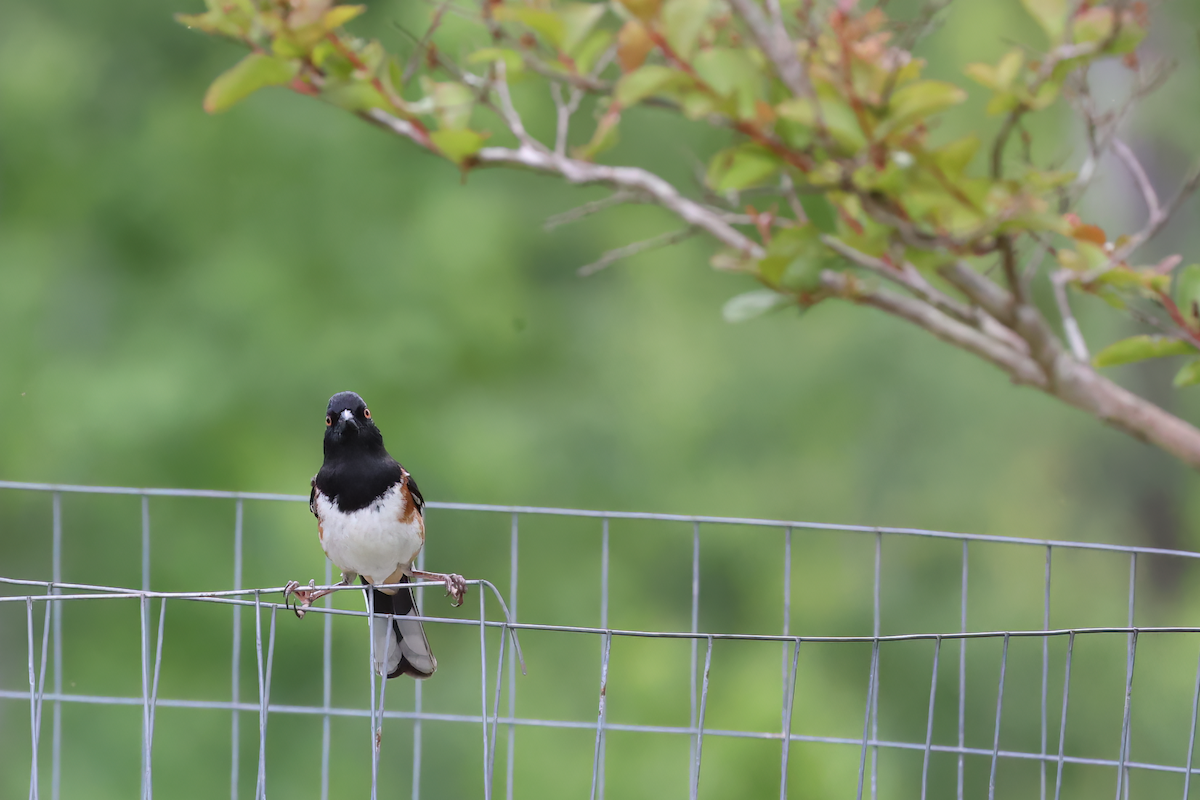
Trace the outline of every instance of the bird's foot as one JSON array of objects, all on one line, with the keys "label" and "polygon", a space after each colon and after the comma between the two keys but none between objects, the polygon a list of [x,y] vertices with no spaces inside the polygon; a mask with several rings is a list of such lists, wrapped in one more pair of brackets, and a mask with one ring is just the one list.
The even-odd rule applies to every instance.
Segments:
[{"label": "bird's foot", "polygon": [[452,607],[458,607],[462,605],[467,588],[465,580],[461,575],[451,573],[445,576],[445,584],[447,588],[447,595],[453,598]]},{"label": "bird's foot", "polygon": [[409,574],[413,577],[424,580],[444,582],[447,590],[447,595],[453,598],[452,607],[461,607],[467,588],[466,581],[460,574],[446,574],[414,570]]},{"label": "bird's foot", "polygon": [[[311,579],[307,588],[302,588],[298,581],[292,580],[285,585],[284,592],[285,606],[291,607],[298,618],[302,619],[305,615],[306,611],[311,605],[316,594],[315,581]],[[294,597],[298,602],[294,607],[289,605],[289,600]]]}]

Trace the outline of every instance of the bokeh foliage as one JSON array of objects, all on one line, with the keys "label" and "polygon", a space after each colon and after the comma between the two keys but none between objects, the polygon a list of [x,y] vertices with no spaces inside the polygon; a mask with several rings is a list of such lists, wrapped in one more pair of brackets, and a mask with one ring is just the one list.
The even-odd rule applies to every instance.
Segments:
[{"label": "bokeh foliage", "polygon": [[[159,3],[99,4],[58,0],[0,6],[0,271],[0,411],[5,419],[0,474],[12,479],[303,492],[319,463],[320,417],[329,394],[350,387],[367,396],[391,446],[432,499],[717,513],[933,527],[994,533],[1194,545],[1196,480],[1163,457],[1033,393],[1011,388],[991,369],[884,318],[835,305],[728,327],[718,310],[747,280],[706,270],[709,248],[695,241],[631,259],[583,282],[572,271],[604,250],[660,232],[666,220],[647,208],[618,209],[546,235],[539,226],[548,215],[600,195],[530,175],[460,171],[307,98],[269,91],[213,120],[199,104],[213,77],[244,54],[182,29]],[[1176,79],[1130,124],[1161,180],[1181,172],[1196,129],[1195,7],[1179,1],[1161,9],[1145,45],[1181,61]],[[231,506],[156,502],[155,589],[206,588],[228,584]],[[1011,44],[1041,35],[1019,4],[990,0],[951,8],[943,28],[920,45],[930,79],[959,81],[963,61],[998,63]],[[68,577],[137,584],[137,502],[68,501]],[[614,575],[638,624],[682,624],[687,608],[686,543],[631,531]],[[864,630],[870,546],[814,551],[794,630]],[[118,726],[100,715],[71,717],[66,751],[80,770],[73,796],[126,797],[136,788],[138,710]],[[595,529],[548,526],[523,553],[523,575],[552,574],[563,591],[522,600],[523,608],[584,620],[595,606],[567,590],[594,578]],[[299,506],[252,510],[246,532],[256,566],[246,581],[268,585],[322,574],[311,520]],[[119,619],[93,611],[72,621],[72,657],[93,688],[136,693],[136,610]],[[224,791],[228,720],[161,713],[166,738],[155,762],[163,774],[194,775],[196,797]],[[649,108],[626,119],[611,158],[653,161],[683,185],[693,173],[686,151],[709,152],[730,142]],[[167,638],[176,692],[225,693],[227,612],[173,609],[169,623],[195,625],[187,639]],[[955,554],[914,552],[885,583],[890,613],[908,629],[954,626],[953,586],[926,593],[921,576],[954,572]],[[715,582],[738,558],[746,597],[703,609],[720,628],[774,630],[751,587],[774,542],[741,530],[706,554],[705,581]],[[49,515],[43,499],[5,496],[0,517],[3,574],[48,577]],[[502,577],[506,520],[479,527],[431,517],[431,565]],[[801,666],[803,714],[852,729],[865,680],[864,658]],[[705,791],[769,793],[777,752],[706,742]],[[538,654],[522,691],[591,709],[595,652]],[[1068,623],[1122,615],[1122,567],[1087,565],[1053,599]],[[757,724],[773,706],[775,651],[744,657],[746,680],[724,684],[711,712],[731,724]],[[529,796],[562,796],[582,784],[588,740],[530,734],[547,768],[527,773]],[[609,754],[669,796],[686,788],[683,744],[614,739]],[[312,751],[296,747],[313,729],[281,722],[270,755],[277,790],[312,796]],[[298,666],[320,641],[311,619],[291,626],[275,682],[279,696],[312,698],[318,684]],[[394,25],[420,30],[432,9],[411,3],[376,3],[355,25],[402,54],[412,45]],[[28,706],[0,702],[5,794],[25,792]],[[1037,624],[1038,564],[1015,569],[1000,550],[992,563],[994,596],[1021,598],[1021,626]],[[622,654],[633,703],[680,684],[665,672],[680,654]],[[472,682],[470,635],[437,629],[444,701]],[[1140,211],[1135,189],[1110,177],[1088,211],[1105,229],[1126,229]],[[828,776],[843,756],[815,749],[794,757],[795,791],[816,797],[845,790]],[[1145,579],[1164,588],[1146,607],[1182,623],[1195,622],[1194,583],[1164,570]],[[1049,111],[1029,121],[1047,159],[1071,153],[1077,141],[1068,116]],[[5,689],[24,683],[23,618],[5,615],[0,661]],[[881,724],[902,724],[926,687],[929,653],[919,652],[888,673],[914,686],[903,712],[884,710]],[[475,779],[474,752],[447,742],[427,772]],[[994,695],[994,652],[979,673],[972,717],[985,741]],[[1178,710],[1182,677],[1150,692],[1145,727]],[[970,134],[991,95],[970,87],[960,121],[946,120],[946,137]],[[334,754],[341,764],[363,763],[366,727],[344,723]],[[514,85],[538,131],[554,129],[550,99]],[[1129,331],[1086,300],[1077,310],[1090,328],[1117,339]],[[1197,249],[1185,214],[1158,255]],[[1123,377],[1157,393],[1174,373],[1130,369]],[[365,693],[365,675],[347,650],[348,698]],[[1119,695],[1120,665],[1096,677],[1096,691]],[[1183,646],[1160,661],[1186,674],[1195,652]],[[1162,400],[1194,420],[1195,400],[1183,394]],[[752,698],[759,717],[734,719],[733,707]],[[347,793],[360,791],[362,775],[346,767]],[[357,628],[345,627],[347,648],[364,643]],[[663,588],[643,560],[673,576]],[[407,753],[400,726],[388,746]],[[1123,666],[1122,642],[1104,657]],[[1011,724],[1032,725],[1027,704]],[[666,664],[645,675],[635,664]]]}]

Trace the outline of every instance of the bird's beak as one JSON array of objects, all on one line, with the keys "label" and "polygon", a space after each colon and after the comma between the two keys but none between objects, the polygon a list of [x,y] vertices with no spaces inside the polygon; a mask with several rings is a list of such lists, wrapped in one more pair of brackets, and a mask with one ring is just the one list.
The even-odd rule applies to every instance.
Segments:
[{"label": "bird's beak", "polygon": [[356,434],[359,428],[358,422],[354,418],[352,411],[348,409],[342,411],[337,420],[335,426],[335,434],[339,437],[349,434],[352,430]]}]

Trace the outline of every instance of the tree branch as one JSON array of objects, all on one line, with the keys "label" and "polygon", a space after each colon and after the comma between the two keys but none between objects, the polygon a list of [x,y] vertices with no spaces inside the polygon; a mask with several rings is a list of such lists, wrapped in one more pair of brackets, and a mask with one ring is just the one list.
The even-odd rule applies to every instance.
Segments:
[{"label": "tree branch", "polygon": [[[780,15],[775,23],[770,22],[754,0],[730,0],[730,4],[746,24],[766,56],[770,60],[781,80],[791,93],[797,97],[812,97],[813,90],[806,73],[798,57],[794,43],[790,41]],[[772,10],[775,17],[778,3]]]},{"label": "tree branch", "polygon": [[862,287],[851,276],[826,270],[821,277],[823,287],[832,294],[862,305],[871,306],[908,321],[946,342],[983,358],[1006,372],[1015,383],[1032,386],[1045,390],[1048,385],[1040,366],[1027,355],[1020,353],[991,337],[949,316],[926,302],[883,290],[869,290]]},{"label": "tree branch", "polygon": [[1200,430],[1099,375],[1088,366],[1063,353],[1055,361],[1053,370],[1047,375],[1040,364],[1029,357],[1015,352],[972,328],[960,323],[921,301],[884,291],[869,291],[858,287],[850,276],[826,270],[822,275],[822,284],[831,294],[859,304],[874,307],[914,324],[946,342],[982,358],[1006,372],[1015,383],[1032,386],[1089,414],[1121,431],[1170,453],[1194,469],[1200,469]]},{"label": "tree branch", "polygon": [[[601,165],[568,157],[523,143],[519,148],[487,147],[478,152],[473,163],[477,166],[503,166],[527,169],[531,171],[559,176],[576,185],[600,184],[641,194],[649,200],[671,211],[687,224],[704,230],[720,243],[755,259],[765,256],[763,247],[724,221],[719,214],[684,196],[667,181],[649,171],[636,167]],[[363,115],[376,124],[426,147],[412,124],[379,109],[372,109]]]}]

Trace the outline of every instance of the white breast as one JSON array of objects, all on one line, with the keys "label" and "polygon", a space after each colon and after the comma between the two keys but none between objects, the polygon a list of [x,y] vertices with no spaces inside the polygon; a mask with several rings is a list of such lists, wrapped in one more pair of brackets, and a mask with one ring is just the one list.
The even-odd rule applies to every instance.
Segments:
[{"label": "white breast", "polygon": [[365,577],[373,583],[383,583],[400,567],[409,567],[423,545],[422,523],[419,515],[413,515],[410,524],[401,521],[407,511],[405,498],[398,483],[369,507],[350,512],[340,511],[332,500],[318,491],[315,503],[321,524],[323,549],[334,564],[344,572],[351,572]]}]

